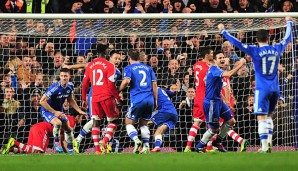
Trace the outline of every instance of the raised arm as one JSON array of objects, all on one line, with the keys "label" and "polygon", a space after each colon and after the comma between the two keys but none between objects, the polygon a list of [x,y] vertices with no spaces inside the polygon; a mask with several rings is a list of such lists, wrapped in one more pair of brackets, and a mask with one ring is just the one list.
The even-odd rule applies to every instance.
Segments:
[{"label": "raised arm", "polygon": [[225,71],[223,72],[222,77],[230,77],[236,73],[246,62],[247,61],[243,58],[241,58],[239,64],[231,70],[229,71]]},{"label": "raised arm", "polygon": [[242,44],[237,38],[231,35],[226,31],[224,26],[223,24],[219,24],[218,27],[219,30],[224,37],[232,44],[238,48],[242,51],[251,56],[252,52],[249,50],[249,46],[247,45]]},{"label": "raised arm", "polygon": [[280,46],[280,52],[282,53],[285,49],[288,44],[291,40],[292,34],[292,28],[293,22],[291,17],[287,17],[285,18],[287,23],[285,36],[283,38],[280,43],[276,44],[276,46]]}]

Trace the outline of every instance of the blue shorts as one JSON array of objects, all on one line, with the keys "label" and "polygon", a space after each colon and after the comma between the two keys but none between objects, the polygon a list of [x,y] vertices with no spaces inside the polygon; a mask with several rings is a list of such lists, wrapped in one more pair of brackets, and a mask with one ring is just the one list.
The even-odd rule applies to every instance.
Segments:
[{"label": "blue shorts", "polygon": [[[44,120],[45,121],[49,123],[55,118],[57,117],[52,113],[46,110],[41,110],[41,115]],[[58,118],[63,122],[67,122],[68,120],[67,116],[66,118]]]},{"label": "blue shorts", "polygon": [[154,98],[146,98],[141,101],[135,104],[133,103],[131,103],[126,115],[126,117],[132,120],[136,121],[142,118],[142,119],[146,120],[150,120],[154,106]]},{"label": "blue shorts", "polygon": [[163,125],[163,124],[167,125],[169,130],[174,128],[176,124],[178,119],[178,115],[177,114],[169,113],[160,112],[156,111],[157,112],[153,112],[152,115],[151,119],[154,124],[158,126]]},{"label": "blue shorts", "polygon": [[88,107],[88,114],[91,120],[92,116],[92,88],[90,88],[87,99]]},{"label": "blue shorts", "polygon": [[206,118],[206,122],[210,127],[211,129],[215,129],[219,128],[220,117],[221,118],[225,120],[223,121],[227,121],[233,118],[232,112],[231,111],[229,107],[221,100],[206,100],[205,98],[203,105],[204,111]]},{"label": "blue shorts", "polygon": [[264,90],[255,90],[254,103],[254,114],[259,115],[266,115],[273,112],[274,111],[278,101],[280,95],[279,92],[271,92]]}]

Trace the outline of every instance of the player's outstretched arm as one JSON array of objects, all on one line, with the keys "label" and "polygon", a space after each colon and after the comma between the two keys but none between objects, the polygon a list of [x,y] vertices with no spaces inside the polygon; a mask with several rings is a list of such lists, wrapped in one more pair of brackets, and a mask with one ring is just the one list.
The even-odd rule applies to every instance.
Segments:
[{"label": "player's outstretched arm", "polygon": [[221,33],[223,29],[224,30],[225,27],[224,24],[220,23],[218,26],[219,33],[220,31]]},{"label": "player's outstretched arm", "polygon": [[218,27],[218,29],[223,36],[232,44],[238,48],[242,51],[246,53],[251,56],[251,54],[248,48],[250,47],[241,43],[243,42],[240,41],[235,37],[231,35],[226,31],[224,26],[223,24],[219,24]]},{"label": "player's outstretched arm", "polygon": [[85,64],[81,64],[67,65],[63,63],[62,66],[62,68],[75,69],[86,68],[88,64],[87,63]]},{"label": "player's outstretched arm", "polygon": [[286,47],[291,40],[292,34],[291,34],[292,32],[293,18],[292,18],[288,16],[286,17],[285,18],[285,19],[287,23],[286,32],[284,36],[279,45],[281,46],[281,52],[283,52]]},{"label": "player's outstretched arm", "polygon": [[72,106],[80,115],[84,115],[87,119],[88,117],[88,115],[83,111],[81,109],[77,104],[75,100],[73,95],[72,95],[67,98],[69,99],[67,99],[71,107]]},{"label": "player's outstretched arm", "polygon": [[48,103],[47,101],[49,100],[49,97],[48,97],[44,94],[40,100],[40,105],[42,106],[48,111],[52,113],[57,117],[61,117],[60,116],[64,114],[60,111],[57,111],[52,108]]},{"label": "player's outstretched arm", "polygon": [[247,61],[243,58],[241,58],[239,64],[231,70],[229,71],[225,71],[222,75],[222,77],[230,77],[236,73],[246,62]]},{"label": "player's outstretched arm", "polygon": [[122,92],[129,84],[130,83],[130,79],[126,78],[124,78],[119,88],[119,92]]}]

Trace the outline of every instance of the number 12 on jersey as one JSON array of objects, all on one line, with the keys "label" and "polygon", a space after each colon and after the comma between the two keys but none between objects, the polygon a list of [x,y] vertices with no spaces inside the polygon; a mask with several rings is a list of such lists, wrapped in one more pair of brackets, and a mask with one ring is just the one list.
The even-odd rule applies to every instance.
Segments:
[{"label": "number 12 on jersey", "polygon": [[[93,78],[92,84],[95,85],[99,86],[104,84],[104,82],[102,82],[103,76],[103,71],[100,69],[96,69],[92,71],[92,80]],[[96,75],[100,75],[99,76],[97,80],[96,82]]]}]

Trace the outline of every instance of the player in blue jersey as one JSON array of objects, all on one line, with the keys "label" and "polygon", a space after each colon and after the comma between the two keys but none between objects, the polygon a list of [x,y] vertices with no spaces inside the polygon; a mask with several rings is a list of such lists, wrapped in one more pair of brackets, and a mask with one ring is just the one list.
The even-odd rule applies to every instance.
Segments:
[{"label": "player in blue jersey", "polygon": [[86,115],[86,113],[81,110],[74,99],[73,95],[74,87],[73,83],[69,82],[70,76],[69,69],[65,68],[61,68],[59,76],[61,80],[53,84],[47,89],[45,93],[42,97],[40,101],[41,107],[41,114],[44,120],[54,125],[53,131],[54,139],[54,144],[56,151],[60,153],[63,152],[59,136],[60,136],[60,126],[64,129],[67,136],[68,136],[67,140],[68,148],[68,153],[72,154],[74,153],[73,148],[73,132],[69,125],[69,122],[66,116],[63,112],[63,104],[66,98],[69,103],[78,113],[82,115]]},{"label": "player in blue jersey", "polygon": [[[83,126],[83,127],[80,131],[79,135],[77,136],[73,142],[74,146],[74,150],[77,152],[79,152],[79,148],[80,144],[83,139],[91,130],[93,124],[93,120],[91,119]],[[116,69],[115,80],[119,80],[121,77],[121,73],[119,69],[117,68],[119,65],[121,61],[121,57],[119,52],[113,50],[113,51],[110,52],[110,56],[109,61],[110,62],[115,65]],[[88,95],[88,111],[89,117],[92,118],[92,87],[90,87]],[[86,68],[88,64],[86,62],[85,64],[81,64],[69,65],[70,66],[66,65],[62,66],[67,68],[72,69]]]},{"label": "player in blue jersey", "polygon": [[136,121],[139,121],[140,131],[141,129],[141,135],[143,142],[143,148],[141,153],[149,153],[149,143],[150,133],[149,129],[147,125],[151,117],[154,108],[156,109],[158,106],[157,102],[158,96],[157,86],[155,73],[151,67],[147,65],[140,63],[140,56],[139,51],[135,49],[130,51],[130,61],[129,61],[131,65],[124,68],[124,73],[123,80],[119,88],[119,92],[122,92],[130,83],[130,103],[131,103],[126,115],[125,122],[127,132],[130,138],[135,142],[135,146],[133,152],[137,154],[140,153],[140,149],[142,144],[138,137],[138,133],[134,125]]},{"label": "player in blue jersey", "polygon": [[155,132],[154,137],[155,141],[154,145],[154,149],[151,150],[151,152],[160,152],[160,147],[162,143],[162,137],[164,133],[168,132],[172,129],[173,129],[177,122],[178,118],[178,114],[170,98],[171,97],[175,94],[175,93],[168,90],[163,90],[162,88],[158,87],[158,110],[157,110],[153,112],[151,120],[154,124],[158,126],[158,127]]},{"label": "player in blue jersey", "polygon": [[262,29],[257,32],[256,38],[258,45],[247,45],[243,44],[237,39],[229,34],[224,28],[224,24],[219,24],[218,28],[225,38],[242,51],[249,55],[252,58],[255,70],[255,75],[256,85],[254,107],[254,114],[257,115],[258,125],[258,130],[262,146],[260,153],[264,153],[271,152],[272,142],[273,123],[272,119],[272,115],[280,95],[279,83],[278,78],[278,67],[280,59],[280,56],[284,51],[287,45],[291,40],[291,30],[293,22],[291,17],[286,17],[285,19],[287,24],[286,31],[285,35],[281,42],[273,45],[269,45],[269,34],[267,30]]},{"label": "player in blue jersey", "polygon": [[[225,55],[221,52],[215,52],[214,55],[214,65],[210,67],[206,75],[206,85],[205,98],[203,104],[204,111],[206,118],[206,123],[208,124],[209,128],[204,134],[202,138],[196,147],[196,152],[204,152],[204,148],[208,142],[214,135],[218,133],[217,139],[213,143],[214,147],[220,148],[221,146],[220,144],[222,140],[226,136],[228,132],[236,122],[229,107],[222,101],[221,92],[223,84],[223,77],[229,77],[235,74],[245,63],[245,59],[241,59],[239,63],[236,67],[229,71],[224,71],[219,68],[221,64],[225,63]],[[220,129],[220,118],[223,118],[224,122]]]}]

